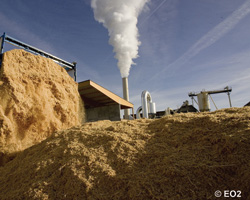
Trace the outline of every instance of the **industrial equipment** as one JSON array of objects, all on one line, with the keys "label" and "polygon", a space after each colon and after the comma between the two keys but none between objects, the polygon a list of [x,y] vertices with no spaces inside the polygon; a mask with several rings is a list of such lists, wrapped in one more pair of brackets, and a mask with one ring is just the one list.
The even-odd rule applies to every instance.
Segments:
[{"label": "industrial equipment", "polygon": [[[127,101],[129,101],[129,94],[128,83],[128,79],[129,78],[126,77],[122,78],[123,90],[123,98]],[[125,119],[129,119],[130,112],[129,109],[125,109],[124,111],[124,115]]]},{"label": "industrial equipment", "polygon": [[1,68],[3,50],[4,48],[4,43],[6,42],[12,45],[16,46],[34,54],[43,56],[44,57],[52,59],[55,62],[62,66],[76,82],[76,62],[71,63],[57,57],[48,53],[37,48],[20,41],[15,39],[4,33],[3,34],[0,38],[0,66]]},{"label": "industrial equipment", "polygon": [[[200,111],[202,112],[206,111],[210,111],[210,105],[208,96],[209,97],[210,97],[212,101],[216,108],[217,109],[218,109],[213,100],[211,96],[211,94],[226,93],[228,94],[229,102],[230,107],[232,107],[231,99],[230,97],[230,93],[232,90],[232,88],[227,86],[222,90],[218,90],[206,91],[204,90],[198,93],[191,92],[187,95],[192,98],[192,105],[194,101],[198,104],[199,108]],[[194,99],[194,96],[197,96],[198,102]]]},{"label": "industrial equipment", "polygon": [[[193,105],[189,105],[189,104],[188,100],[187,100],[183,102],[182,106],[174,111],[176,113],[183,113],[194,112],[198,112],[198,111]],[[165,113],[167,114],[170,112],[168,111]]]},{"label": "industrial equipment", "polygon": [[156,114],[156,106],[154,102],[152,102],[152,98],[149,92],[145,90],[145,91],[142,92],[141,98],[141,102],[142,106],[140,106],[137,110],[136,115],[137,119],[140,118],[140,113],[142,110],[142,114],[143,118],[154,118]]}]

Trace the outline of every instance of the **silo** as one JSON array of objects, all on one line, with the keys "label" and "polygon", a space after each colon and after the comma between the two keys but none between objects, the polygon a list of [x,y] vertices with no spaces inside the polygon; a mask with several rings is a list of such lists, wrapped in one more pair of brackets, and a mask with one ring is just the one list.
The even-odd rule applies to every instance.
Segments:
[{"label": "silo", "polygon": [[197,95],[199,107],[200,112],[209,111],[210,111],[210,105],[208,97],[208,93],[206,92],[202,92],[198,94]]}]

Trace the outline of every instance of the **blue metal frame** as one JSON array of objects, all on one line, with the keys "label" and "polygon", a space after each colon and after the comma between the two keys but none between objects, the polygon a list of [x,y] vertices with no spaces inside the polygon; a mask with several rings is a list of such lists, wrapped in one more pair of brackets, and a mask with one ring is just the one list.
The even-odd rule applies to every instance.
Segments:
[{"label": "blue metal frame", "polygon": [[3,50],[5,38],[5,32],[0,38],[0,67],[1,69],[2,59]]},{"label": "blue metal frame", "polygon": [[4,34],[0,37],[2,42],[1,41],[0,52],[0,66],[1,64],[1,58],[3,53],[4,43],[5,42],[23,49],[34,54],[37,54],[42,56],[48,58],[52,59],[53,61],[61,65],[68,71],[74,70],[74,79],[76,82],[76,62],[71,63],[57,57],[44,51],[32,46],[20,41],[13,38],[3,33]]},{"label": "blue metal frame", "polygon": [[0,54],[4,53],[3,52],[4,43],[5,39],[5,33],[0,37],[1,39],[0,50]]}]

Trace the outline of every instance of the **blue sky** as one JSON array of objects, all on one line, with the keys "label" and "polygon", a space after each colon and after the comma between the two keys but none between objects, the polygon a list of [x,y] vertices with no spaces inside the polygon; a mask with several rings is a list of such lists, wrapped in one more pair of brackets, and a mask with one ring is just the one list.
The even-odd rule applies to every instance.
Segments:
[{"label": "blue sky", "polygon": [[[240,107],[250,101],[250,0],[151,0],[138,19],[138,26],[141,44],[139,48],[139,57],[133,61],[137,64],[130,69],[129,84],[130,100],[135,106],[135,111],[140,105],[142,90],[148,90],[156,104],[157,111],[163,110],[169,107],[176,109],[186,100],[192,101],[188,96],[188,92],[198,92],[204,89],[209,90],[222,89],[226,86],[231,86],[233,90],[231,96],[233,106]],[[77,81],[91,80],[99,84],[122,97],[122,82],[116,59],[114,58],[113,47],[108,44],[108,31],[99,23],[95,21],[93,11],[90,6],[90,0],[52,0],[48,1],[40,0],[2,0],[0,8],[0,35],[4,32],[11,36],[70,62],[77,61]],[[212,96],[218,108],[224,108],[229,107],[227,95],[223,93]],[[211,110],[215,109],[211,101]],[[6,50],[11,47],[6,46]]]}]

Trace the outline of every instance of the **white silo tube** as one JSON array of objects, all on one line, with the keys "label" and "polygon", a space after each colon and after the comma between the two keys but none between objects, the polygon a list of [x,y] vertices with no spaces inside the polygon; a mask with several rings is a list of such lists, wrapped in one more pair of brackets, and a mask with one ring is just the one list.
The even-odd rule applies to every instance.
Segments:
[{"label": "white silo tube", "polygon": [[145,91],[142,92],[141,99],[142,108],[143,118],[148,118],[149,104],[150,103],[152,103],[152,99],[150,94],[149,92],[145,90]]},{"label": "white silo tube", "polygon": [[155,102],[150,102],[150,114],[156,114],[156,107]]}]

